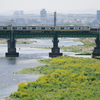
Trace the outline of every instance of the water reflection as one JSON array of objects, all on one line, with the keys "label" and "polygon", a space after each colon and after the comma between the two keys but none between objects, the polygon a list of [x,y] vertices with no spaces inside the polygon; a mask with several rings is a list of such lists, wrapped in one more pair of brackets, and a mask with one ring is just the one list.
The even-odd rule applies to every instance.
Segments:
[{"label": "water reflection", "polygon": [[9,57],[8,59],[7,57],[8,65],[15,65],[16,63],[16,59],[18,58],[14,57]]}]

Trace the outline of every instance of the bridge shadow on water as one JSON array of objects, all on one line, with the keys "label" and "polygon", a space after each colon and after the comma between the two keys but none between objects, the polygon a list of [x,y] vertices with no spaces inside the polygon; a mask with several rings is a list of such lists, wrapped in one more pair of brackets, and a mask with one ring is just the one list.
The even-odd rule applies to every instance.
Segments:
[{"label": "bridge shadow on water", "polygon": [[8,60],[7,61],[9,65],[15,65],[16,63],[16,59],[18,58],[14,57],[10,57],[6,59]]},{"label": "bridge shadow on water", "polygon": [[[26,63],[30,60],[34,60],[32,61],[42,59],[50,58],[48,53],[36,53],[30,54],[32,53],[28,54],[30,53],[26,54],[28,53],[22,53],[24,54],[20,54],[19,57],[3,57],[5,63],[7,63],[7,65],[16,65],[20,63],[21,64]],[[22,61],[25,60],[25,62]]]}]

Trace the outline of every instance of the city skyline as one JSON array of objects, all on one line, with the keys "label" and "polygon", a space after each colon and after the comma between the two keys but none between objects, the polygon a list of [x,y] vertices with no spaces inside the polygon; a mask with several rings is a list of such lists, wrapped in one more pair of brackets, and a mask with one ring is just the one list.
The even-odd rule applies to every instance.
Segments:
[{"label": "city skyline", "polygon": [[46,9],[49,13],[49,11],[52,12],[56,11],[60,13],[81,13],[79,14],[86,13],[95,13],[96,15],[96,10],[100,10],[100,5],[99,7],[100,1],[100,0],[69,0],[71,1],[67,0],[60,0],[62,1],[55,0],[51,0],[49,1],[45,0],[41,0],[41,3],[40,0],[2,0],[0,4],[0,13],[3,13],[9,11],[22,10],[27,12],[29,11],[33,11],[37,13],[40,13],[38,12],[42,9]]}]

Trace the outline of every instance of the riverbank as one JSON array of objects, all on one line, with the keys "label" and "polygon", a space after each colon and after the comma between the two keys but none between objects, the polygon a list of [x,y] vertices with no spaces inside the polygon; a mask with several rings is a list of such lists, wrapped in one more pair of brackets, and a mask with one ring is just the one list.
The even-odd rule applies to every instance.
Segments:
[{"label": "riverbank", "polygon": [[[71,46],[65,45],[61,45],[59,46],[62,52],[71,52],[78,53],[78,55],[91,55],[91,54],[93,50],[96,45],[95,42],[95,38],[78,38],[80,39],[76,38],[78,39],[73,39],[69,38],[71,39],[66,38],[67,42],[69,39],[69,41],[82,42],[82,44],[76,45],[75,44]],[[16,42],[16,44],[37,44],[37,40],[35,39],[17,39]],[[33,46],[30,48],[34,48],[47,49],[51,49],[51,45],[47,47],[43,47],[35,46],[37,47]],[[5,39],[1,39],[0,42],[0,44],[7,44],[7,40]],[[51,41],[51,39],[48,39],[48,41]]]},{"label": "riverbank", "polygon": [[78,99],[83,100],[81,99],[88,100],[99,100],[100,96],[100,69],[99,64],[100,66],[100,61],[96,59],[86,58],[79,58],[75,57],[63,56],[64,57],[59,57],[51,59],[40,60],[40,62],[47,64],[33,68],[26,68],[26,71],[29,71],[31,75],[32,74],[35,72],[36,74],[36,72],[41,74],[45,76],[41,76],[35,81],[24,83],[23,82],[18,85],[18,91],[17,91],[10,95],[11,98],[15,98],[19,100],[26,100],[28,99],[37,100],[35,99],[40,100],[71,100],[75,99],[76,100]]},{"label": "riverbank", "polygon": [[[26,81],[26,83],[29,79],[29,81],[33,80],[32,81],[37,78],[33,75],[31,75],[32,77],[31,79],[30,75],[13,74],[13,72],[19,71],[24,68],[27,68],[37,66],[35,61],[33,60],[38,59],[42,59],[49,58],[48,55],[49,52],[51,52],[51,49],[47,50],[46,48],[45,50],[36,48],[30,48],[33,47],[39,47],[37,46],[46,47],[51,47],[52,49],[53,43],[52,45],[52,40],[50,39],[45,40],[43,39],[31,39],[28,41],[37,41],[37,42],[29,44],[18,44],[16,47],[18,53],[19,51],[20,57],[18,58],[12,59],[4,57],[6,55],[4,55],[7,49],[5,44],[0,44],[1,49],[0,50],[1,51],[0,54],[0,62],[2,66],[0,66],[0,75],[3,77],[0,77],[0,87],[1,85],[0,94],[1,92],[0,97],[3,97],[8,96],[9,93],[10,95],[12,90],[12,92],[16,91],[11,87],[9,86],[13,86],[16,85],[16,90],[17,88],[17,84],[21,82]],[[62,46],[79,45],[83,43],[79,42],[74,42],[73,40],[73,39],[66,38],[62,39],[60,39],[60,41],[59,45]],[[63,55],[68,55],[75,56],[75,53],[65,52],[64,51]],[[78,39],[74,39],[75,40],[76,40]],[[10,91],[8,91],[9,89]],[[28,76],[30,77],[27,77]],[[2,100],[1,98],[0,99]]]},{"label": "riverbank", "polygon": [[91,55],[92,52],[95,46],[96,46],[95,42],[95,38],[85,38],[83,39],[82,39],[77,40],[83,43],[83,45],[79,45],[75,46],[64,47],[64,46],[60,48],[65,52],[69,52],[67,51],[72,52],[78,53],[78,55]]},{"label": "riverbank", "polygon": [[[30,39],[17,39],[16,42],[16,44],[29,44],[37,42],[36,40],[34,41],[35,40],[31,41]],[[0,39],[0,44],[7,44],[7,39]]]},{"label": "riverbank", "polygon": [[[78,53],[75,55],[91,55],[91,54],[93,50],[96,45],[95,42],[95,38],[80,38],[78,39],[74,39],[75,42],[82,42],[82,44],[78,45],[66,46],[62,46],[58,47],[60,48],[62,52],[71,52]],[[47,49],[51,49],[51,47],[32,47],[34,48]]]}]

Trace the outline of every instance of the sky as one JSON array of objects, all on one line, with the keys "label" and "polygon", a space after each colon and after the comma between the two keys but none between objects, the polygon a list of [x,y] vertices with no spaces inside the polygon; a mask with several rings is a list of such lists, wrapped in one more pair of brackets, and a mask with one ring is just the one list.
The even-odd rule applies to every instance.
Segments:
[{"label": "sky", "polygon": [[46,9],[48,11],[52,12],[56,11],[60,13],[71,13],[69,12],[76,13],[74,12],[79,13],[83,13],[91,11],[90,12],[90,13],[94,13],[94,11],[99,10],[100,10],[100,0],[0,0],[0,13],[3,13],[7,11],[23,10],[26,11],[37,11],[42,9]]}]

